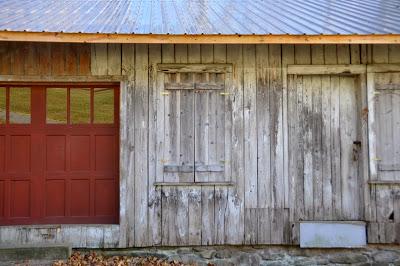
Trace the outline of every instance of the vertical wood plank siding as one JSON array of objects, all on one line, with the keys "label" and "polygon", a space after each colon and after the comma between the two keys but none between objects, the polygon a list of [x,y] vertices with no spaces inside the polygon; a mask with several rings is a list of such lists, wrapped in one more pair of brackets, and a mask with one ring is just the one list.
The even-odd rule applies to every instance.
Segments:
[{"label": "vertical wood plank siding", "polygon": [[[53,229],[55,238],[47,241],[36,228],[36,240],[32,240],[32,227],[0,227],[0,242],[53,241],[71,241],[78,247],[173,246],[235,244],[299,244],[299,220],[365,220],[369,222],[369,241],[375,243],[390,243],[400,240],[393,237],[400,229],[399,209],[398,186],[368,185],[368,143],[362,143],[359,164],[346,165],[341,160],[351,161],[355,148],[342,143],[365,140],[368,130],[366,76],[312,75],[287,75],[287,65],[299,64],[304,65],[363,64],[372,63],[400,63],[400,47],[396,45],[259,45],[135,44],[61,44],[0,42],[0,75],[97,76],[126,75],[128,80],[121,85],[121,125],[120,178],[121,182],[120,225],[104,226],[62,226],[63,230]],[[207,141],[220,132],[211,126],[201,132],[188,132],[185,117],[185,96],[177,93],[173,101],[165,101],[163,83],[169,78],[154,71],[158,63],[229,63],[233,65],[233,73],[227,73],[225,86],[233,89],[228,96],[232,113],[226,113],[220,125],[225,128],[224,145],[231,148],[225,151],[225,177],[234,182],[236,186],[154,186],[154,182],[183,181],[187,176],[171,173],[164,175],[164,180],[157,180],[163,173],[162,161],[173,160],[176,152],[185,148],[185,138],[199,133]],[[212,146],[203,156],[208,160],[214,160],[221,147]],[[218,103],[209,97],[201,112],[215,112],[212,103]],[[198,176],[201,181],[213,181],[212,173]],[[181,144],[170,138],[170,134],[180,134]],[[175,76],[182,81],[188,77],[182,74]],[[167,116],[169,120],[168,125],[160,126]],[[394,211],[392,221],[387,217]]]}]

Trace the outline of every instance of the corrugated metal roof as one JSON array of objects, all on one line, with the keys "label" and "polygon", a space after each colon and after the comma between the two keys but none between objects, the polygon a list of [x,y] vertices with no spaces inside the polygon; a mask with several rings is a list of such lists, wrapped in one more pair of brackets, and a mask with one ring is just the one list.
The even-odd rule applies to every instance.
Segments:
[{"label": "corrugated metal roof", "polygon": [[327,34],[400,34],[400,0],[394,0],[219,0],[17,0],[0,0],[0,30],[15,31],[44,32],[132,34],[224,34],[256,35],[273,34],[314,35]]}]

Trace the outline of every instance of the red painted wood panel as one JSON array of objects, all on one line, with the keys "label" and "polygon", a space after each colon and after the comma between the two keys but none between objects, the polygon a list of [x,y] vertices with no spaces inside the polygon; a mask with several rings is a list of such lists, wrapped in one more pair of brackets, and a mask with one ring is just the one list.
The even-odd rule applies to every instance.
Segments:
[{"label": "red painted wood panel", "polygon": [[20,173],[29,172],[31,164],[31,137],[28,135],[21,136],[17,135],[13,135],[15,136],[10,136],[11,140],[10,141],[10,153],[9,168],[10,172]]},{"label": "red painted wood panel", "polygon": [[5,183],[4,181],[0,181],[0,219],[3,219],[5,215],[5,207],[4,209],[5,201]]},{"label": "red painted wood panel", "polygon": [[24,217],[29,218],[31,215],[30,200],[31,192],[31,188],[30,181],[28,180],[19,180],[15,181],[11,181],[11,217]]},{"label": "red painted wood panel", "polygon": [[96,215],[101,216],[108,216],[115,212],[115,183],[113,179],[104,180],[98,179],[97,181],[96,179],[95,196],[95,211]]},{"label": "red painted wood panel", "polygon": [[90,180],[88,179],[82,179],[80,180],[72,180],[71,183],[71,216],[89,216],[90,214],[90,193],[87,192],[90,191]]},{"label": "red painted wood panel", "polygon": [[77,136],[73,135],[75,136],[70,136],[70,170],[81,171],[85,170],[89,171],[90,169],[90,135],[83,135]]},{"label": "red painted wood panel", "polygon": [[50,172],[55,171],[65,171],[66,169],[66,136],[47,136],[46,139],[46,170]]},{"label": "red painted wood panel", "polygon": [[101,136],[95,136],[95,170],[98,171],[113,172],[115,169],[115,144],[114,137],[113,135],[103,136],[99,135]]},{"label": "red painted wood panel", "polygon": [[0,172],[4,172],[5,170],[5,136],[3,135],[4,136],[0,136]]},{"label": "red painted wood panel", "polygon": [[59,217],[65,216],[65,190],[66,192],[65,185],[65,180],[47,180],[46,183],[46,199],[45,197],[46,205],[46,216],[61,216]]},{"label": "red painted wood panel", "polygon": [[[6,123],[0,124],[0,225],[30,224],[77,223],[118,223],[119,211],[118,179],[119,151],[119,120],[118,113],[113,110],[119,110],[118,101],[111,100],[115,106],[101,108],[113,113],[113,122],[100,124],[95,124],[93,102],[95,89],[100,87],[92,84],[64,86],[59,84],[50,86],[32,84],[30,106],[31,124],[10,123],[10,116],[17,120],[27,116],[22,112],[28,112],[21,107],[21,114],[16,113],[10,114],[9,99],[6,108]],[[83,88],[89,88],[90,94],[90,123],[80,124],[73,124],[69,113],[66,122],[57,112],[60,107],[46,101],[47,90],[63,87],[69,93],[61,93],[67,103],[67,112],[71,111],[69,97],[72,90]],[[119,87],[101,85],[106,89],[114,89],[114,99],[119,99]],[[7,91],[6,95],[9,97],[10,86],[4,85]]]}]

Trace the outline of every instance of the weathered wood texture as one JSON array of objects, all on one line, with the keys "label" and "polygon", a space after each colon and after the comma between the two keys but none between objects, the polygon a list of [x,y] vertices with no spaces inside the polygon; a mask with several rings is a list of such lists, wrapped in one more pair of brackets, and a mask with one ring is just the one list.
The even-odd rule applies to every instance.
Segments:
[{"label": "weathered wood texture", "polygon": [[118,225],[42,225],[38,226],[5,226],[0,228],[0,241],[3,246],[11,245],[9,246],[18,245],[25,245],[27,246],[42,243],[52,244],[69,243],[74,247],[91,248],[103,247],[106,248],[114,248],[118,247],[119,239],[118,240],[120,230]]},{"label": "weathered wood texture", "polygon": [[369,204],[365,206],[368,211],[367,221],[371,221],[368,229],[369,243],[400,243],[400,228],[399,224],[400,210],[400,186],[397,185],[400,180],[400,144],[399,140],[400,128],[400,70],[397,65],[400,61],[400,53],[399,46],[375,45],[371,47],[372,55],[369,62],[373,64],[368,69],[368,90],[369,118],[370,184],[367,192],[370,199]]},{"label": "weathered wood texture", "polygon": [[[95,44],[89,45],[4,43],[0,44],[0,76],[68,76],[127,77],[121,86],[120,225],[98,226],[67,226],[58,231],[56,226],[49,226],[56,236],[47,241],[42,227],[0,227],[0,241],[13,241],[20,244],[29,239],[38,242],[64,241],[66,236],[76,246],[164,246],[239,244],[298,244],[298,220],[365,220],[369,223],[369,242],[388,243],[398,241],[400,218],[399,201],[397,197],[400,187],[390,183],[367,185],[370,180],[399,180],[396,171],[399,162],[396,137],[399,116],[396,74],[364,74],[365,64],[386,64],[400,63],[399,45],[294,45],[154,44]],[[383,160],[370,165],[372,176],[368,174],[368,138],[376,153],[385,153]],[[306,72],[288,72],[287,65],[310,65]],[[165,67],[174,63],[178,71],[156,71],[160,63]],[[196,173],[190,167],[192,158],[203,163]],[[197,73],[187,74],[185,68],[191,64],[197,67]],[[367,135],[373,121],[378,129]],[[378,84],[379,94],[374,94],[374,84]],[[205,93],[192,94],[197,88]],[[380,103],[371,104],[376,97]],[[370,111],[377,117],[367,116]]]},{"label": "weathered wood texture", "polygon": [[0,75],[47,75],[53,75],[58,76],[65,75],[91,75],[91,50],[90,45],[80,44],[61,44],[39,43],[24,43],[2,42],[0,45]]}]

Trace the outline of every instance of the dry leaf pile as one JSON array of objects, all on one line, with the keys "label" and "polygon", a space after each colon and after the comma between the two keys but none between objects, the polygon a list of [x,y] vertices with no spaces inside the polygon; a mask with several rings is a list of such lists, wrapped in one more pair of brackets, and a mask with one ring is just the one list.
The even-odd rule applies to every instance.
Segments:
[{"label": "dry leaf pile", "polygon": [[53,266],[195,266],[193,265],[184,264],[177,261],[169,261],[155,257],[140,257],[118,256],[114,256],[110,257],[99,255],[95,253],[82,254],[79,252],[74,252],[67,261],[58,261],[54,262]]}]

